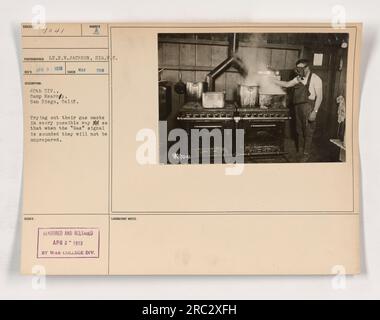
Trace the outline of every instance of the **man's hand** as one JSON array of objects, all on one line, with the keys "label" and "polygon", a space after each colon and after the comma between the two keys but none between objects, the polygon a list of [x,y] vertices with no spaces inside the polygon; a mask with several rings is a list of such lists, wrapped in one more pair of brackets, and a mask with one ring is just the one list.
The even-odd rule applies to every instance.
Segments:
[{"label": "man's hand", "polygon": [[317,112],[313,110],[310,114],[308,119],[310,122],[314,122],[316,120]]}]

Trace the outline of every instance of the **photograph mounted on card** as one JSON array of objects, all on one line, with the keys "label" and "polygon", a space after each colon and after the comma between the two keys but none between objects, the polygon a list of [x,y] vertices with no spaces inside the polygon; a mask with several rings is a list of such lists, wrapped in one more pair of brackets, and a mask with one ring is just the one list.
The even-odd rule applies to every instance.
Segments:
[{"label": "photograph mounted on card", "polygon": [[22,46],[24,125],[23,220],[21,269],[24,274],[33,274],[36,267],[45,274],[82,275],[218,275],[273,274],[335,274],[337,269],[351,275],[360,272],[359,161],[358,131],[361,24],[355,23],[334,27],[327,23],[296,23],[140,24],[116,23],[47,23],[44,27],[25,22],[22,26]]}]

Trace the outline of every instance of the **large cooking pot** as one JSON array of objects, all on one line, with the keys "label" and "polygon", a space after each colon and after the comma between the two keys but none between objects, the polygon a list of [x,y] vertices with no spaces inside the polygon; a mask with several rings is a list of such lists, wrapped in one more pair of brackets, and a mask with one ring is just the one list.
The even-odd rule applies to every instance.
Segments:
[{"label": "large cooking pot", "polygon": [[202,94],[207,91],[207,82],[204,82],[201,81],[197,82],[187,82],[186,85],[186,101],[201,101],[202,99]]},{"label": "large cooking pot", "polygon": [[241,107],[255,107],[256,104],[257,106],[258,100],[258,86],[249,85],[245,85],[239,84],[237,87],[237,94],[239,102]]},{"label": "large cooking pot", "polygon": [[259,104],[261,108],[286,108],[286,98],[287,98],[286,94],[275,94],[263,93],[259,93]]}]

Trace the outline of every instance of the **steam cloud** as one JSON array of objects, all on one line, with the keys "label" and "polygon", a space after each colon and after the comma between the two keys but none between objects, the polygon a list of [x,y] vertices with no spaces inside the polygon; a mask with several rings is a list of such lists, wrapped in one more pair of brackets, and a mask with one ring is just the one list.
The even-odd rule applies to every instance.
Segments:
[{"label": "steam cloud", "polygon": [[247,56],[241,55],[238,51],[237,55],[242,61],[247,71],[247,76],[243,79],[242,84],[249,86],[259,86],[259,93],[264,94],[285,94],[284,90],[274,82],[276,78],[274,71],[269,68],[269,67],[262,63],[257,66],[253,65],[249,60]]}]

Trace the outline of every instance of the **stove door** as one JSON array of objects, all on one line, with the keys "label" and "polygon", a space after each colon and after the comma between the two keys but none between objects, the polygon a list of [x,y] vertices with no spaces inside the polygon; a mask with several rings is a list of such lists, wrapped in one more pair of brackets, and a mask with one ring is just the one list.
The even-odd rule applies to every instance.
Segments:
[{"label": "stove door", "polygon": [[200,120],[198,121],[181,121],[181,127],[186,130],[188,137],[188,145],[189,155],[180,155],[182,159],[184,158],[188,158],[188,163],[192,163],[194,164],[201,163],[205,164],[210,163],[223,163],[225,159],[224,155],[233,156],[234,130],[234,120],[227,121],[213,120],[215,121],[205,120]]},{"label": "stove door", "polygon": [[275,155],[284,155],[284,122],[275,121],[271,122],[249,121],[240,121],[239,127],[245,131],[244,140],[245,138],[244,156],[247,157]]}]

